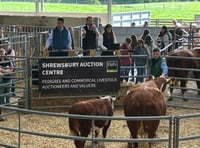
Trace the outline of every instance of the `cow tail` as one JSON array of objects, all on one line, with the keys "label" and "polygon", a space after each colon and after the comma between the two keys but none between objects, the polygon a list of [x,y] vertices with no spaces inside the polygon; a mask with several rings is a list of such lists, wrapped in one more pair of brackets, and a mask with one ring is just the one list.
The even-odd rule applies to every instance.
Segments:
[{"label": "cow tail", "polygon": [[[144,138],[145,134],[144,120],[142,120],[139,122],[139,126],[138,133],[139,135]],[[146,109],[142,103],[141,106],[142,104],[142,109],[140,114],[142,115],[140,116],[145,116],[146,114]]]},{"label": "cow tail", "polygon": [[[148,133],[144,131],[146,131],[145,127],[146,129],[145,124],[145,120],[140,120],[139,125],[138,132],[137,133],[138,137],[140,134],[140,138],[148,138]],[[145,106],[142,104],[141,103],[142,107],[142,111],[140,112],[142,116],[144,116],[148,113],[145,112],[147,111]],[[143,142],[142,145],[143,148],[149,148],[150,147],[148,142]]]},{"label": "cow tail", "polygon": [[74,119],[70,118],[72,119],[69,119],[69,125],[70,131],[69,135],[74,136],[80,136],[80,126],[78,120]]}]

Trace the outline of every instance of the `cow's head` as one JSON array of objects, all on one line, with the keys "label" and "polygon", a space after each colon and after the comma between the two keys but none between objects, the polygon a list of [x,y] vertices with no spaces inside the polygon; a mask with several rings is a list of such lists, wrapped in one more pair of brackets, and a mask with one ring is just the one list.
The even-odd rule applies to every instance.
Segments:
[{"label": "cow's head", "polygon": [[107,99],[111,102],[112,108],[113,110],[114,108],[114,101],[116,101],[116,97],[106,96],[102,97],[99,98],[101,99]]},{"label": "cow's head", "polygon": [[170,97],[171,95],[168,88],[169,88],[169,85],[175,85],[176,81],[176,79],[174,78],[168,78],[168,79],[163,77],[160,77],[156,78],[153,80],[155,84],[156,84],[158,88],[163,94],[166,98]]}]

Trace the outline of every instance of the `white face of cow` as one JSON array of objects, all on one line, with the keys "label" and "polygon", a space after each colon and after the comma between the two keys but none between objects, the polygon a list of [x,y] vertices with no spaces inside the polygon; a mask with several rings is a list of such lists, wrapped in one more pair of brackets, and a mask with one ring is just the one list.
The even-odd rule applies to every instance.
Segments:
[{"label": "white face of cow", "polygon": [[176,80],[173,78],[169,79],[166,79],[166,82],[161,85],[160,90],[163,94],[165,97],[166,98],[171,97],[171,94],[169,90],[169,85],[174,85],[174,84]]},{"label": "white face of cow", "polygon": [[107,99],[111,102],[112,108],[113,110],[114,108],[114,102],[116,99],[116,97],[106,96],[102,97],[99,98],[101,99]]},{"label": "white face of cow", "polygon": [[[169,89],[169,84],[167,83],[163,84],[162,83],[160,90],[165,97],[166,98],[170,97],[171,95]],[[164,86],[165,84],[165,89],[163,88]],[[163,91],[163,89],[164,89],[164,90]]]}]

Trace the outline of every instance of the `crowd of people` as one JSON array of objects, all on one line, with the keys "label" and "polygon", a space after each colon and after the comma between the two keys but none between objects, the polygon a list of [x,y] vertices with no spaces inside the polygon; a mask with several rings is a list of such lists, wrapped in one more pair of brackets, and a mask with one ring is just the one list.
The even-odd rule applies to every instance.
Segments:
[{"label": "crowd of people", "polygon": [[[115,33],[111,24],[106,24],[104,27],[103,34],[99,33],[98,29],[93,22],[93,18],[90,16],[86,18],[86,24],[82,28],[81,36],[82,42],[83,56],[89,56],[91,50],[101,49],[101,56],[112,56],[115,54],[115,50],[118,50],[120,54],[120,71],[121,81],[134,81],[136,84],[144,81],[144,79],[153,74],[156,77],[166,77],[168,70],[167,65],[164,59],[162,58],[160,49],[161,49],[169,45],[172,40],[174,36],[173,33],[168,30],[167,26],[163,26],[158,36],[158,41],[157,43],[154,41],[148,28],[149,24],[146,20],[143,26],[144,30],[140,37],[137,37],[134,33],[130,37],[126,37],[122,43],[118,43]],[[6,84],[5,87],[0,87],[0,94],[9,94],[0,97],[0,104],[5,104],[10,103],[10,96],[15,94],[14,77],[13,75],[16,65],[14,58],[15,56],[15,51],[9,47],[8,39],[4,41],[1,41],[0,56],[0,84]],[[59,17],[57,20],[57,25],[52,31],[49,37],[46,42],[44,50],[49,51],[49,56],[68,56],[67,50],[74,50],[74,42],[73,27],[65,27],[63,18]],[[177,30],[180,28],[180,23],[173,21],[174,24]],[[131,27],[136,27],[136,23],[132,22]],[[170,52],[170,45],[168,49]],[[99,26],[103,27],[102,25]],[[1,109],[0,112],[1,115]]]},{"label": "crowd of people", "polygon": [[[121,80],[125,80],[128,81],[132,79],[135,83],[143,82],[145,77],[150,75],[159,76],[167,76],[167,66],[165,62],[162,58],[162,53],[161,49],[167,47],[167,49],[163,51],[165,53],[171,51],[172,44],[170,45],[174,37],[173,32],[168,30],[167,26],[162,26],[162,27],[156,41],[154,41],[148,28],[150,23],[146,20],[143,25],[144,30],[140,37],[138,37],[134,34],[129,37],[125,38],[124,43],[118,43],[116,37],[115,33],[111,24],[105,24],[103,34],[99,33],[98,29],[93,22],[93,18],[90,16],[86,18],[86,24],[82,28],[82,36],[81,34],[82,42],[83,56],[89,56],[91,50],[101,49],[101,56],[111,56],[115,54],[114,50],[119,50],[121,55],[120,62],[121,67],[120,72]],[[57,26],[53,30],[50,36],[47,41],[45,50],[49,50],[50,52],[49,56],[67,56],[67,52],[63,50],[74,49],[74,43],[73,32],[72,28],[65,28],[63,18],[57,18]],[[180,28],[180,24],[176,21],[172,21],[177,29]],[[136,27],[136,23],[132,22],[131,27]],[[131,79],[129,77],[131,71]],[[136,79],[133,78],[136,74]],[[126,68],[130,66],[133,68]]]}]

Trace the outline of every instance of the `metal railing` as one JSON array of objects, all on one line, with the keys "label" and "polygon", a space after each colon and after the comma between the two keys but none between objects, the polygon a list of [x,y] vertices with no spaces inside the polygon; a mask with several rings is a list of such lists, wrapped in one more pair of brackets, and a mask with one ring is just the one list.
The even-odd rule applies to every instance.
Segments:
[{"label": "metal railing", "polygon": [[[6,110],[10,110],[10,112],[2,116],[8,118],[13,114],[17,115],[18,119],[18,120],[15,121],[18,126],[14,127],[8,127],[0,125],[0,129],[2,130],[9,131],[13,133],[18,133],[18,135],[15,140],[18,143],[15,145],[10,145],[3,142],[4,141],[0,142],[0,146],[4,146],[8,147],[19,148],[22,146],[23,142],[22,136],[23,134],[39,136],[40,137],[46,137],[62,139],[90,141],[92,143],[91,148],[95,142],[135,142],[139,143],[146,142],[168,142],[167,146],[168,148],[172,147],[174,148],[178,148],[181,141],[196,140],[200,138],[200,134],[198,135],[193,135],[182,137],[180,137],[180,124],[182,119],[187,119],[200,118],[200,114],[184,115],[174,116],[176,117],[168,116],[159,116],[137,117],[125,117],[115,116],[111,117],[103,116],[99,116],[77,115],[67,114],[55,113],[43,112],[30,110],[13,108],[13,107],[0,106],[0,108]],[[25,114],[39,115],[48,116],[49,116],[61,118],[74,118],[91,120],[94,126],[94,120],[100,120],[98,119],[105,120],[112,120],[114,123],[114,120],[120,121],[137,120],[143,121],[150,120],[167,120],[168,122],[168,136],[166,137],[155,138],[149,139],[137,138],[139,139],[130,139],[125,137],[121,138],[117,137],[111,138],[95,138],[94,134],[89,137],[83,137],[71,136],[64,134],[52,134],[45,132],[30,130],[24,130],[21,124],[22,120],[22,116]],[[94,127],[93,125],[92,128],[92,133],[94,133]],[[174,127],[173,129],[171,128]]]},{"label": "metal railing", "polygon": [[[75,139],[92,141],[92,143],[96,141],[113,142],[147,142],[145,141],[152,142],[168,142],[168,147],[171,147],[172,143],[171,134],[175,134],[170,132],[172,127],[175,126],[172,121],[174,121],[175,117],[168,116],[164,117],[133,117],[129,118],[125,117],[107,117],[85,116],[80,116],[42,112],[15,108],[3,106],[1,104],[0,108],[2,109],[11,110],[11,112],[0,116],[1,117],[8,117],[12,114],[18,114],[18,128],[12,128],[4,126],[0,126],[0,129],[6,130],[18,133],[18,144],[14,146],[4,143],[0,143],[1,146],[10,147],[20,147],[22,140],[21,134],[29,134],[39,136],[59,138],[66,139]],[[119,138],[115,139],[111,138],[105,139],[92,137],[92,138],[75,137],[66,135],[59,135],[33,131],[23,130],[21,126],[21,117],[23,113],[37,114],[67,118],[71,117],[78,118],[92,119],[93,121],[99,119],[99,118],[107,120],[107,119],[114,120],[155,120],[169,120],[169,129],[168,138],[143,139],[133,139]],[[18,100],[12,104],[5,104],[9,106],[20,107],[20,104],[27,109],[31,109],[32,107],[31,105],[33,100],[36,99],[37,101],[43,99],[53,99],[56,97],[52,95],[50,96],[45,96],[35,95],[35,99],[31,94],[32,89],[37,91],[37,85],[33,89],[33,85],[31,85],[31,80],[32,76],[31,71],[38,71],[38,68],[32,68],[32,64],[38,64],[38,59],[43,56],[39,49],[42,49],[39,47],[35,47],[35,52],[31,52],[30,48],[34,47],[30,45],[32,38],[34,43],[40,43],[42,35],[33,34],[31,35],[25,35],[13,37],[10,39],[13,41],[12,46],[16,46],[15,47],[17,53],[15,61],[17,64],[16,70],[14,73],[17,75],[15,79],[16,79],[15,83],[21,85],[17,85],[16,89],[17,89],[16,93],[19,100]],[[175,146],[178,146],[177,142],[181,140],[197,139],[200,137],[198,135],[188,139],[185,136],[183,139],[179,139],[178,134],[172,137],[176,142]],[[44,106],[36,107],[33,109],[50,108],[57,108],[66,107],[65,105],[62,106],[58,105],[56,106]],[[76,99],[78,96],[56,96],[57,99],[72,99]],[[138,67],[132,65],[128,66],[121,67],[124,68],[133,69]],[[89,96],[85,95],[80,98],[96,97],[96,95],[91,95]],[[172,132],[178,133],[179,126],[176,124],[176,129]],[[181,70],[199,71],[199,69],[185,69],[185,68]],[[199,79],[195,79],[183,78],[182,79],[194,80],[194,81]],[[120,57],[137,57],[135,56],[119,56]],[[191,90],[198,90],[200,89],[188,88]],[[117,93],[111,95],[122,95]],[[196,60],[199,60],[199,58],[192,58]],[[184,57],[180,57],[180,58],[188,59]],[[71,106],[70,103],[67,107]],[[143,68],[147,68],[145,65]],[[132,77],[131,75],[126,77]],[[32,80],[38,80],[37,78]],[[7,95],[6,93],[1,95]],[[197,97],[196,100],[200,100]],[[72,57],[66,57],[69,58],[74,58]],[[198,114],[194,117],[199,116]],[[145,77],[144,75],[140,77]],[[188,89],[187,87],[183,89]],[[188,117],[193,117],[192,115]],[[23,95],[20,93],[24,93]],[[176,123],[178,122],[179,118]],[[4,84],[1,85],[4,86]],[[176,97],[178,96],[173,96]],[[195,109],[197,108],[192,108]]]},{"label": "metal railing", "polygon": [[[115,117],[96,116],[78,115],[66,114],[43,112],[27,110],[19,109],[8,107],[0,106],[3,109],[12,111],[9,113],[11,114],[6,114],[3,116],[9,118],[9,115],[13,114],[17,114],[19,120],[15,122],[18,123],[18,128],[11,128],[3,126],[0,126],[0,129],[18,133],[18,142],[17,146],[9,145],[2,143],[0,143],[1,146],[8,146],[20,148],[21,146],[22,141],[21,134],[25,134],[38,136],[56,138],[66,139],[77,140],[85,140],[93,142],[91,143],[98,142],[140,142],[138,143],[145,142],[167,142],[169,148],[171,147],[172,137],[171,138],[172,124],[172,117],[170,116],[160,116],[154,117],[156,116],[142,117],[119,117],[115,116]],[[26,130],[23,130],[22,126],[21,125],[21,117],[24,113],[27,114],[32,114],[48,116],[52,116],[66,118],[74,118],[91,120],[94,123],[95,120],[100,120],[98,119],[105,120],[143,120],[167,120],[168,122],[168,136],[167,138],[163,138],[143,139],[138,139],[118,138],[95,138],[94,136],[88,137],[81,137],[65,135],[50,134],[42,132],[38,132]],[[94,132],[94,125],[92,128],[93,134]]]},{"label": "metal railing", "polygon": [[[180,142],[197,139],[200,139],[200,133],[195,135],[185,136],[184,137],[182,136],[181,138],[180,133],[180,124],[181,124],[183,119],[192,120],[190,119],[199,118],[200,120],[200,114],[191,114],[187,115],[181,115],[174,117],[174,130],[175,128],[174,135],[175,133],[174,138],[174,144],[173,148],[178,148],[180,143]],[[188,121],[183,121],[186,122]]]}]

